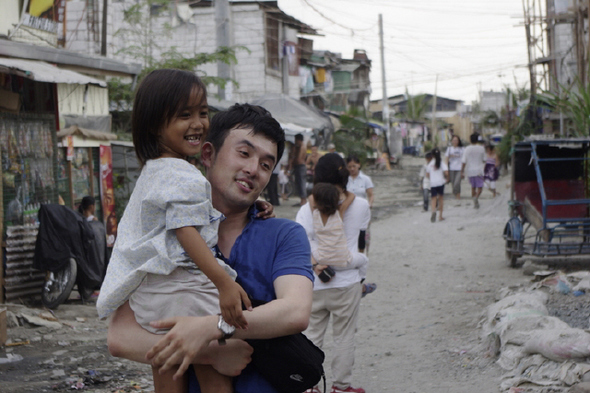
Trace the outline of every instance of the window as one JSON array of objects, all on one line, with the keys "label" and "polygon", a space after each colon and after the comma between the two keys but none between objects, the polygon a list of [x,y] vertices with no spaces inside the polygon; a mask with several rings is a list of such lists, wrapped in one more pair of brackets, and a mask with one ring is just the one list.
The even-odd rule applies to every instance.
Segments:
[{"label": "window", "polygon": [[280,70],[279,47],[279,21],[273,17],[269,13],[266,16],[266,63],[267,67],[278,71]]}]

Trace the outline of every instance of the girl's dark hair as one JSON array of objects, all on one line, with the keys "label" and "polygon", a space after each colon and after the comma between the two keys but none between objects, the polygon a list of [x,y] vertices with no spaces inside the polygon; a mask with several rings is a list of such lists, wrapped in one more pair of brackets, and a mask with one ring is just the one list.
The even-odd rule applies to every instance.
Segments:
[{"label": "girl's dark hair", "polygon": [[132,114],[132,131],[133,141],[139,162],[143,166],[147,160],[157,158],[162,154],[160,143],[160,134],[165,126],[186,107],[192,93],[196,91],[197,99],[206,102],[207,93],[205,85],[198,76],[192,72],[174,69],[159,69],[151,72],[144,78],[138,87],[135,96]]},{"label": "girl's dark hair", "polygon": [[337,189],[335,185],[327,183],[316,183],[312,189],[312,193],[316,207],[321,213],[330,216],[336,213],[338,209],[340,194],[339,190]]},{"label": "girl's dark hair", "polygon": [[78,210],[82,215],[84,211],[85,211],[91,206],[95,205],[95,198],[91,196],[87,196],[83,197],[81,202],[79,206],[78,205]]},{"label": "girl's dark hair", "polygon": [[495,149],[494,145],[493,145],[489,143],[485,145],[486,149],[491,150],[489,151],[494,151],[494,147]]},{"label": "girl's dark hair", "polygon": [[348,181],[349,173],[347,169],[343,158],[338,153],[328,153],[319,158],[314,171],[314,184],[321,183],[327,183],[339,186],[341,186],[343,190],[346,190],[346,186]]},{"label": "girl's dark hair", "polygon": [[219,112],[212,119],[206,140],[212,144],[216,151],[220,150],[224,142],[230,131],[235,128],[252,128],[253,135],[262,134],[277,145],[277,156],[275,166],[280,160],[284,151],[285,139],[285,135],[283,130],[280,125],[264,107],[247,104],[235,104],[226,111]]},{"label": "girl's dark hair", "polygon": [[360,165],[360,159],[355,155],[349,155],[346,160],[346,163],[354,162]]},{"label": "girl's dark hair", "polygon": [[457,138],[458,142],[458,147],[463,147],[462,141],[460,137],[456,135],[453,135],[452,139],[455,138]]},{"label": "girl's dark hair", "polygon": [[438,148],[434,148],[431,152],[435,160],[435,168],[438,169],[440,168],[441,160],[441,156],[440,151]]}]

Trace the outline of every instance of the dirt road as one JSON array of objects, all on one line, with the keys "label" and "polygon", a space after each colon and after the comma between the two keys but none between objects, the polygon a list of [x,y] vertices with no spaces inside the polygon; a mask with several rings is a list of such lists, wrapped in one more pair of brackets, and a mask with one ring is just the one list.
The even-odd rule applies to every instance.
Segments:
[{"label": "dirt road", "polygon": [[[445,203],[445,221],[430,223],[430,214],[422,212],[416,175],[423,160],[405,156],[402,169],[385,172],[366,171],[374,179],[376,196],[371,233],[369,281],[378,283],[378,290],[363,299],[357,338],[357,351],[354,375],[356,386],[362,386],[370,393],[392,392],[409,393],[498,391],[500,371],[491,359],[482,357],[477,324],[484,308],[495,301],[495,295],[500,288],[525,282],[520,272],[504,265],[502,231],[507,218],[506,189],[507,176],[497,185],[502,195],[493,200],[490,193],[484,194],[479,211],[473,208],[467,182],[463,182],[462,201],[453,201],[447,191]],[[96,314],[93,307],[74,301],[60,307],[56,314],[63,325],[59,329],[23,327],[8,329],[11,341],[30,340],[28,345],[0,348],[0,359],[16,355],[24,356],[22,361],[0,365],[0,389],[2,393],[58,391],[70,391],[75,384],[89,392],[151,391],[149,367],[109,357],[106,348],[106,323],[95,320]],[[291,206],[295,198],[276,208],[277,216],[294,218],[297,209]],[[327,358],[326,367],[329,389],[331,340],[328,336],[326,348]]]}]

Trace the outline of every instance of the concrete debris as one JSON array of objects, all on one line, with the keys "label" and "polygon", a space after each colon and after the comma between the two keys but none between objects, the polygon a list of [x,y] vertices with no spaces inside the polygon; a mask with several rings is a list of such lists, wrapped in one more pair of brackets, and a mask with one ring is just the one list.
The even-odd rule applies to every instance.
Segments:
[{"label": "concrete debris", "polygon": [[58,322],[58,318],[53,314],[50,312],[46,311],[38,313],[38,317],[50,321]]},{"label": "concrete debris", "polygon": [[47,327],[53,329],[60,329],[62,326],[62,324],[58,322],[49,321],[39,317],[34,316],[21,313],[20,316],[28,323],[32,325],[39,326]]},{"label": "concrete debris", "polygon": [[590,382],[582,382],[571,387],[571,390],[570,388],[569,393],[590,393]]},{"label": "concrete debris", "polygon": [[14,312],[9,311],[8,310],[6,314],[7,326],[9,328],[14,328],[19,326],[19,322],[17,317]]},{"label": "concrete debris", "polygon": [[526,260],[523,265],[522,267],[522,271],[523,275],[530,276],[536,275],[535,274],[535,272],[546,270],[548,269],[548,266],[544,265],[537,264],[530,260]]},{"label": "concrete debris", "polygon": [[17,362],[23,360],[23,358],[21,355],[17,354],[6,353],[7,358],[0,358],[0,364],[12,363]]}]

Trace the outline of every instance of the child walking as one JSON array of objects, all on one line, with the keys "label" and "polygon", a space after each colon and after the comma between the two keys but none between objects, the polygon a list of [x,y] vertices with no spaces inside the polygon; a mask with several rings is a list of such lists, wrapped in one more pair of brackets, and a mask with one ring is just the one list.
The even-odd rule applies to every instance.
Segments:
[{"label": "child walking", "polygon": [[443,204],[444,186],[449,180],[449,175],[447,163],[442,162],[440,150],[436,148],[432,150],[433,159],[428,163],[426,176],[430,179],[431,197],[431,205],[432,209],[431,220],[433,224],[436,220],[436,214],[437,206],[438,204],[439,217],[439,221],[444,220],[443,215]]},{"label": "child walking", "polygon": [[[213,255],[212,248],[217,244],[217,229],[223,214],[213,208],[209,183],[196,167],[185,159],[199,153],[209,127],[206,87],[194,73],[180,70],[164,69],[151,72],[140,84],[135,97],[132,116],[132,132],[134,145],[142,170],[120,223],[118,235],[97,304],[99,317],[106,318],[127,300],[140,326],[153,333],[162,334],[167,333],[151,327],[150,322],[176,316],[201,316],[218,314],[221,310],[220,321],[242,329],[248,328],[242,310],[242,303],[251,310],[251,304],[244,290],[235,282],[236,272]],[[203,392],[232,392],[231,378],[218,374],[211,366],[193,365]],[[153,368],[155,392],[186,392],[186,378],[172,379],[176,369],[161,375]]]},{"label": "child walking", "polygon": [[426,163],[422,166],[419,174],[421,185],[420,187],[422,191],[423,195],[423,209],[426,213],[428,211],[428,207],[430,203],[430,194],[431,190],[430,181],[429,177],[426,176],[428,164],[431,162],[433,156],[431,152],[427,152],[425,156]]},{"label": "child walking", "polygon": [[495,198],[497,193],[496,190],[496,182],[499,176],[499,160],[493,145],[489,144],[485,145],[486,159],[484,169],[484,186],[489,188]]}]

